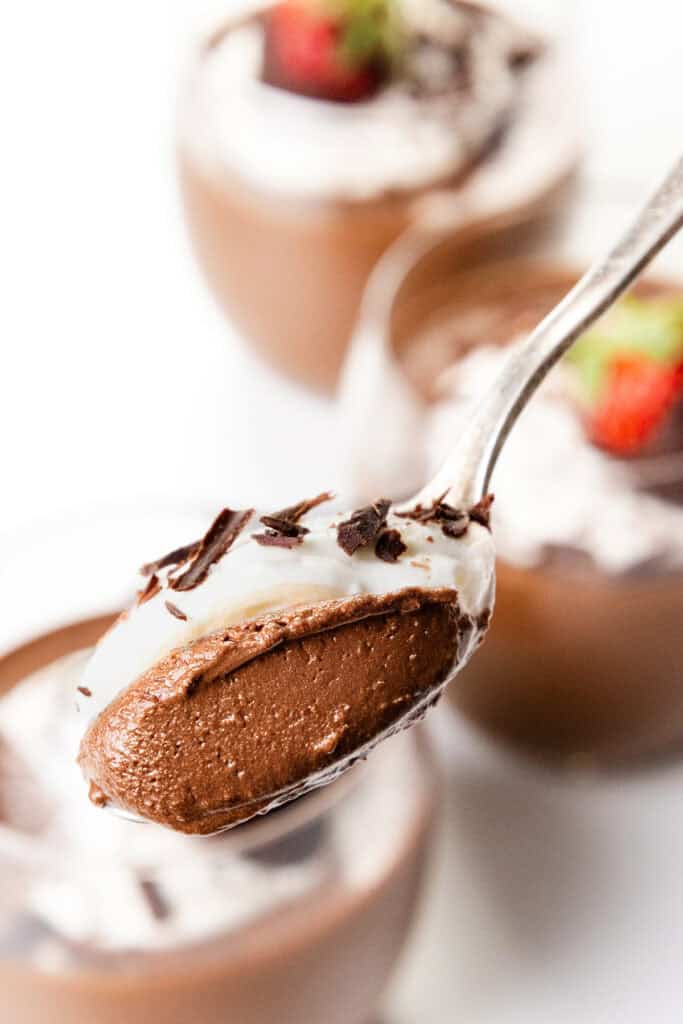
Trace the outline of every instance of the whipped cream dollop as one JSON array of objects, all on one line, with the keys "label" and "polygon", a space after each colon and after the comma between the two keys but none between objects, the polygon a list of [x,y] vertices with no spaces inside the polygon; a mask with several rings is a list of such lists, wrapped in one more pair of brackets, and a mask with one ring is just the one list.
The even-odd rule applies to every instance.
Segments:
[{"label": "whipped cream dollop", "polygon": [[[566,548],[588,554],[597,566],[609,573],[625,573],[651,563],[673,567],[683,566],[683,507],[639,489],[628,465],[610,457],[590,443],[572,399],[571,369],[561,364],[550,375],[519,420],[506,443],[495,470],[492,487],[496,494],[495,541],[501,558],[524,567],[540,564],[552,548]],[[441,376],[441,398],[429,413],[424,437],[429,466],[437,467],[451,448],[473,399],[485,392],[500,371],[510,347],[483,346],[473,350]],[[683,464],[678,465],[678,480],[683,476]]]},{"label": "whipped cream dollop", "polygon": [[402,0],[408,45],[403,65],[392,80],[373,98],[355,104],[336,104],[299,96],[262,83],[264,32],[256,17],[227,27],[202,48],[190,70],[179,112],[179,136],[182,147],[210,174],[233,173],[251,185],[285,197],[308,199],[369,199],[393,191],[417,189],[454,178],[471,163],[511,118],[521,90],[520,55],[537,48],[529,34],[497,13],[471,5],[432,0]]},{"label": "whipped cream dollop", "polygon": [[264,546],[254,538],[266,532],[259,512],[253,512],[225,555],[211,566],[205,579],[191,590],[175,590],[172,585],[175,566],[158,571],[159,591],[150,599],[137,604],[125,613],[100,641],[84,671],[76,695],[82,718],[90,722],[123,690],[170,652],[220,629],[276,611],[314,605],[321,602],[364,595],[382,596],[410,588],[457,590],[460,613],[475,619],[491,608],[493,598],[494,550],[489,529],[472,520],[461,537],[448,537],[436,522],[422,523],[389,511],[384,529],[397,531],[405,548],[395,562],[377,557],[372,544],[349,555],[339,545],[337,528],[348,516],[348,512],[334,512],[326,503],[298,520],[307,531],[300,542],[291,547]]}]

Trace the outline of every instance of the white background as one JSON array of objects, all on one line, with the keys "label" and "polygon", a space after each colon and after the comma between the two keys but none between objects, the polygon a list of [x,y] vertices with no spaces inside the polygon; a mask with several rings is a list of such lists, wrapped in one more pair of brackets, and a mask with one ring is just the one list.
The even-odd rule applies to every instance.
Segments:
[{"label": "white background", "polygon": [[[0,452],[0,531],[5,554],[51,519],[90,519],[101,507],[256,502],[279,503],[334,483],[340,448],[332,406],[281,381],[251,359],[219,317],[197,274],[184,236],[173,170],[173,98],[179,54],[200,6],[188,0],[66,0],[5,4],[0,35],[0,125],[2,184],[0,191]],[[386,1024],[622,1024],[679,1024],[683,1010],[680,951],[683,946],[683,783],[679,770],[583,785],[539,777],[461,736],[453,761],[447,819],[425,921],[391,1001]],[[594,202],[635,201],[683,145],[683,12],[678,0],[592,0],[537,3],[546,18],[561,8],[575,38],[586,145],[582,187]],[[2,613],[16,603],[16,593],[0,589]]]}]

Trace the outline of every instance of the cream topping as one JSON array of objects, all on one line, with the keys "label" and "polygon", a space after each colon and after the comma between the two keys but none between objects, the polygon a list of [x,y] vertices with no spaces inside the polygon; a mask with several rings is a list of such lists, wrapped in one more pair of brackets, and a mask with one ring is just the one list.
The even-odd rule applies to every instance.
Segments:
[{"label": "cream topping", "polygon": [[[567,547],[588,553],[597,565],[609,573],[622,573],[659,559],[671,566],[683,566],[683,508],[637,489],[627,465],[610,458],[591,444],[571,400],[570,370],[560,366],[553,372],[523,414],[507,442],[494,473],[492,487],[496,495],[494,528],[497,550],[504,559],[519,565],[538,565],[548,547]],[[430,466],[437,467],[450,448],[472,399],[484,392],[498,372],[509,350],[485,345],[475,350],[442,375],[443,397],[430,414],[426,431],[426,449]],[[683,464],[675,468],[673,480],[683,478]]]},{"label": "cream topping", "polygon": [[454,177],[469,164],[503,124],[519,96],[520,79],[508,60],[518,44],[528,42],[528,36],[501,16],[446,4],[441,0],[423,0],[418,4],[404,0],[407,32],[434,39],[442,46],[462,48],[466,65],[466,86],[454,88],[454,65],[448,50],[427,46],[415,70],[424,86],[417,92],[400,76],[368,101],[349,105],[312,100],[264,84],[260,79],[263,56],[263,31],[255,20],[228,30],[200,53],[192,66],[179,112],[179,134],[182,145],[211,173],[231,172],[253,185],[278,195],[308,199],[369,199],[388,191],[416,189]]},{"label": "cream topping", "polygon": [[[462,612],[475,618],[492,604],[494,565],[493,545],[489,531],[473,521],[462,538],[448,538],[436,523],[423,524],[389,513],[386,527],[398,530],[407,549],[395,563],[384,562],[374,554],[374,544],[347,556],[337,542],[337,524],[348,517],[347,513],[332,513],[325,505],[300,519],[309,532],[295,548],[265,547],[255,541],[253,535],[265,532],[256,512],[229,550],[210,570],[206,579],[193,590],[175,591],[168,586],[169,569],[159,574],[162,591],[149,600],[130,609],[100,641],[79,682],[92,696],[77,694],[79,711],[91,721],[123,690],[170,651],[214,631],[271,612],[359,594],[382,595],[408,588],[456,588]],[[167,610],[167,600],[187,618],[183,620]]]}]

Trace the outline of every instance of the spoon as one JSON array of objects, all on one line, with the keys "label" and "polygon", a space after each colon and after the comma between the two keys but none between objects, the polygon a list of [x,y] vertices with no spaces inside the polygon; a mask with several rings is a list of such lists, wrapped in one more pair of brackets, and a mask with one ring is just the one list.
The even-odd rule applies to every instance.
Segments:
[{"label": "spoon", "polygon": [[[164,628],[181,630],[163,657],[106,701],[85,732],[79,760],[97,801],[112,810],[148,818],[182,831],[209,834],[234,825],[332,781],[386,737],[420,719],[476,649],[486,629],[494,592],[494,560],[485,500],[496,460],[515,422],[548,372],[568,348],[617,298],[683,224],[683,158],[678,161],[622,239],[600,259],[509,358],[487,394],[473,410],[466,429],[442,469],[411,501],[391,512],[388,502],[378,502],[349,516],[308,520],[308,513],[329,498],[325,495],[269,518],[270,542],[244,528],[254,513],[221,513],[228,532],[239,522],[242,532],[226,556],[218,519],[200,544],[191,546],[197,561],[218,544],[222,556],[199,588],[196,600],[176,586],[172,599],[188,602],[163,620]],[[113,630],[99,652],[106,679],[121,662],[120,655],[144,637],[145,621],[160,622],[163,595],[157,593]],[[227,596],[225,588],[234,587],[246,610],[235,626],[204,633],[170,625]],[[282,585],[306,579],[308,586],[254,618],[254,573]],[[347,584],[327,599],[323,581],[342,577]],[[307,515],[304,535],[292,540],[302,515]],[[192,562],[185,577],[201,575],[203,566]]]}]

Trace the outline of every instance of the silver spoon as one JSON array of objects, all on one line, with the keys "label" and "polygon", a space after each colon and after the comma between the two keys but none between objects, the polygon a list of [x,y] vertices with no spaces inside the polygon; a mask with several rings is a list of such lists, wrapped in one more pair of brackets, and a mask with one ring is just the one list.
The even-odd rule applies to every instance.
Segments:
[{"label": "silver spoon", "polygon": [[[522,346],[514,350],[486,395],[474,408],[467,427],[441,471],[408,503],[408,508],[418,504],[427,507],[438,499],[461,510],[471,508],[486,494],[497,458],[514,424],[546,375],[575,340],[612,304],[683,224],[683,161],[681,157],[621,240],[585,274],[575,287],[541,323]],[[471,639],[455,656],[447,655],[443,668],[432,684],[417,678],[408,708],[386,728],[375,726],[364,734],[372,738],[332,762],[325,761],[322,768],[289,779],[277,792],[265,788],[248,804],[230,806],[231,825],[277,806],[332,781],[387,736],[419,719],[466,662],[476,645]],[[493,575],[484,582],[493,598]]]},{"label": "silver spoon", "polygon": [[683,225],[683,159],[682,155],[623,236],[603,257],[595,262],[572,289],[542,321],[523,343],[511,352],[500,373],[474,409],[464,432],[450,456],[437,474],[411,502],[428,503],[446,492],[444,500],[457,507],[468,507],[486,494],[499,454],[518,418],[548,373],[573,344],[620,296]]}]

